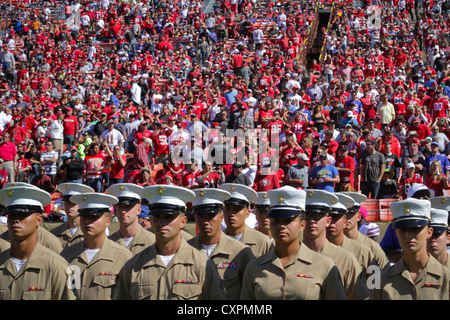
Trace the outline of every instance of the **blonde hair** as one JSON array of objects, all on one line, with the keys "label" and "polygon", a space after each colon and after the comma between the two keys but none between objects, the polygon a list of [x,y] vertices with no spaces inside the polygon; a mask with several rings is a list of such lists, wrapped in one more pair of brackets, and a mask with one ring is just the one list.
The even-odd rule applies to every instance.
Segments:
[{"label": "blonde hair", "polygon": [[[442,171],[442,166],[440,161],[438,160],[433,160],[430,165],[430,173],[432,173],[436,170],[441,173]],[[436,177],[435,175],[434,179],[436,180],[440,180],[442,179],[442,175],[440,175]]]}]

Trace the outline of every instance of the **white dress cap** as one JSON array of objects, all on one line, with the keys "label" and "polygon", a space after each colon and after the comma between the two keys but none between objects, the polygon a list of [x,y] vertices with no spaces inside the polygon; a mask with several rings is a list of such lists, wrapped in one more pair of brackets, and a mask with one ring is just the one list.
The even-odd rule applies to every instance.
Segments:
[{"label": "white dress cap", "polygon": [[432,208],[445,210],[448,212],[450,212],[450,196],[439,196],[430,199],[431,205]]},{"label": "white dress cap", "polygon": [[7,214],[13,212],[38,212],[42,213],[45,207],[51,203],[51,195],[47,192],[39,188],[35,187],[21,186],[14,187],[4,188],[0,191],[0,204],[4,206],[6,209],[5,213]]},{"label": "white dress cap", "polygon": [[447,230],[448,226],[448,211],[445,210],[432,208],[430,211],[431,215],[431,220],[430,224],[433,228],[433,232],[438,233],[440,233]]},{"label": "white dress cap", "polygon": [[70,196],[86,193],[91,193],[95,192],[94,189],[86,185],[78,183],[60,183],[62,184],[58,184],[57,189],[62,195],[63,199],[65,200],[69,200]]},{"label": "white dress cap", "polygon": [[330,211],[332,206],[338,203],[338,197],[334,194],[324,190],[316,189],[311,190],[306,190],[306,212],[320,212],[325,213]]},{"label": "white dress cap", "polygon": [[337,193],[334,195],[336,195],[338,199],[338,203],[332,205],[332,213],[337,214],[346,214],[350,211],[348,210],[352,208],[355,206],[355,200],[350,196],[345,193]]},{"label": "white dress cap", "polygon": [[119,199],[119,203],[130,204],[140,203],[143,189],[143,187],[133,183],[118,183],[110,186],[106,191],[107,194],[114,196]]},{"label": "white dress cap", "polygon": [[259,191],[261,192],[257,192],[257,199],[255,203],[255,205],[256,207],[261,206],[261,207],[270,206],[270,199],[269,201],[268,193],[265,191]]},{"label": "white dress cap", "polygon": [[393,229],[402,228],[406,228],[421,227],[429,224],[431,217],[431,202],[424,199],[420,199],[410,198],[402,201],[398,201],[391,203],[390,208],[392,213],[393,221]]},{"label": "white dress cap", "polygon": [[101,215],[106,212],[111,210],[111,206],[118,203],[118,199],[112,195],[101,193],[85,193],[71,196],[69,200],[73,203],[78,204],[79,208],[78,211],[80,216],[89,215]]},{"label": "white dress cap", "polygon": [[269,213],[267,214],[269,218],[289,218],[294,217],[300,214],[305,211],[306,197],[306,192],[302,190],[289,186],[284,186],[280,188],[267,191],[270,203]]},{"label": "white dress cap", "polygon": [[227,200],[226,203],[243,204],[243,205],[253,203],[255,203],[257,199],[257,195],[256,191],[249,187],[241,184],[231,183],[224,183],[219,186],[219,189],[227,191],[230,193],[230,199]]},{"label": "white dress cap", "polygon": [[142,198],[148,199],[149,203],[150,215],[158,213],[159,214],[178,214],[182,211],[185,212],[187,203],[192,203],[195,198],[195,193],[191,190],[183,187],[167,185],[153,185],[144,188],[142,192]]},{"label": "white dress cap", "polygon": [[407,197],[408,198],[412,198],[416,192],[424,190],[428,190],[430,194],[430,199],[433,198],[434,198],[435,194],[434,190],[430,189],[424,185],[423,184],[415,183],[413,185],[408,188]]},{"label": "white dress cap", "polygon": [[202,188],[193,190],[195,194],[195,198],[192,203],[193,209],[193,214],[199,214],[204,213],[215,214],[222,210],[224,205],[224,201],[228,200],[230,197],[230,193],[224,190],[219,189],[215,188]]}]

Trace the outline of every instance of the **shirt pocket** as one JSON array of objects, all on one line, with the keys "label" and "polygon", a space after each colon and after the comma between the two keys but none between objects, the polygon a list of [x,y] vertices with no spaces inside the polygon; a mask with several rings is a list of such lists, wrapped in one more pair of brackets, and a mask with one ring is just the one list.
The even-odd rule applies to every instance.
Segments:
[{"label": "shirt pocket", "polygon": [[93,279],[93,283],[98,286],[105,288],[111,287],[115,285],[117,277],[114,275],[95,275]]},{"label": "shirt pocket", "polygon": [[51,300],[51,291],[49,290],[28,290],[28,289],[23,291],[22,298],[24,300]]},{"label": "shirt pocket", "polygon": [[133,283],[131,287],[131,296],[132,300],[148,300],[152,299],[155,293],[156,289],[154,285],[142,285],[135,283]]},{"label": "shirt pocket", "polygon": [[[241,279],[239,275],[239,271],[235,269],[227,269],[221,276],[223,285],[227,299],[228,297],[230,298],[239,299],[240,293],[241,283]],[[235,295],[233,294],[237,294],[237,297],[230,297],[230,295]]]},{"label": "shirt pocket", "polygon": [[174,296],[174,299],[179,300],[197,300],[201,294],[202,292],[202,287],[200,284],[186,283],[175,283],[173,286],[172,292]]},{"label": "shirt pocket", "polygon": [[307,300],[318,300],[321,298],[320,293],[320,286],[314,279],[310,278],[305,278],[297,277],[297,282],[295,288],[295,295],[294,299]]}]

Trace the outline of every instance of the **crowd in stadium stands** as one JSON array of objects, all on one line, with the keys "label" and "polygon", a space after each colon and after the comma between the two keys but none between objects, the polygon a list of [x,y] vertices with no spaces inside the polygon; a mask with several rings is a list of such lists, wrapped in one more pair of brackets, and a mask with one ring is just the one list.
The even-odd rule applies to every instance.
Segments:
[{"label": "crowd in stadium stands", "polygon": [[[444,0],[402,0],[363,2],[363,8],[354,7],[352,1],[321,2],[295,1],[217,0],[211,13],[204,13],[202,1],[180,0],[118,1],[114,0],[61,2],[56,0],[39,2],[31,0],[1,3],[0,56],[0,186],[9,181],[29,182],[53,194],[60,182],[86,183],[100,193],[114,183],[131,182],[139,185],[172,184],[192,189],[217,186],[225,182],[242,183],[262,192],[288,184],[297,188],[333,191],[356,190],[373,199],[405,198],[412,183],[422,183],[439,195],[446,195],[450,173],[450,143],[449,99],[450,94],[448,24],[449,2]],[[333,8],[328,25],[317,30],[316,41],[324,42],[320,57],[303,59],[310,28],[315,24],[317,6]]]}]

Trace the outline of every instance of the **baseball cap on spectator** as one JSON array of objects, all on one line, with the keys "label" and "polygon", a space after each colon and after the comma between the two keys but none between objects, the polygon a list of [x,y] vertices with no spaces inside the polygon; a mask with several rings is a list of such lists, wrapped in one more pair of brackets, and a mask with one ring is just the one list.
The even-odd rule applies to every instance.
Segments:
[{"label": "baseball cap on spectator", "polygon": [[338,150],[341,151],[348,151],[349,149],[347,145],[343,144],[341,144],[340,146],[339,144]]},{"label": "baseball cap on spectator", "polygon": [[240,168],[244,166],[244,164],[238,161],[235,161],[232,166],[234,168]]},{"label": "baseball cap on spectator", "polygon": [[299,158],[305,161],[309,161],[310,160],[308,156],[304,153],[300,153],[298,156],[298,158]]},{"label": "baseball cap on spectator", "polygon": [[375,237],[380,235],[380,231],[379,226],[375,223],[369,222],[364,224],[360,227],[359,232],[360,232],[364,235],[370,237]]}]

